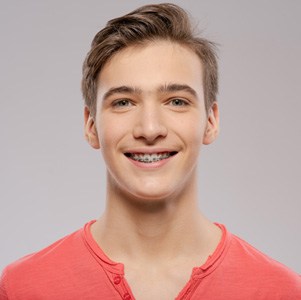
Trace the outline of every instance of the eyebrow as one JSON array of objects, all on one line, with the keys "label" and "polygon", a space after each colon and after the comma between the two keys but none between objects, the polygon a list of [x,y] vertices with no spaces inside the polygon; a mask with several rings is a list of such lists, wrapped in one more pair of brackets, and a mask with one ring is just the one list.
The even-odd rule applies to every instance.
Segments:
[{"label": "eyebrow", "polygon": [[[167,84],[160,86],[157,90],[157,92],[162,93],[170,93],[174,92],[183,91],[190,93],[192,96],[197,97],[197,92],[192,88],[188,85],[184,84],[170,83],[171,84]],[[104,94],[103,99],[104,100],[108,99],[111,96],[115,94],[135,94],[139,95],[142,94],[142,90],[140,88],[128,86],[120,86],[118,87],[113,87],[111,88]]]},{"label": "eyebrow", "polygon": [[142,92],[142,90],[138,88],[127,86],[121,86],[117,87],[113,87],[111,88],[104,94],[103,99],[104,100],[105,100],[111,96],[115,94],[141,94]]},{"label": "eyebrow", "polygon": [[159,92],[167,93],[172,92],[184,91],[190,93],[192,96],[197,97],[197,92],[192,88],[188,85],[184,84],[180,84],[173,83],[165,85],[164,85],[158,88]]}]

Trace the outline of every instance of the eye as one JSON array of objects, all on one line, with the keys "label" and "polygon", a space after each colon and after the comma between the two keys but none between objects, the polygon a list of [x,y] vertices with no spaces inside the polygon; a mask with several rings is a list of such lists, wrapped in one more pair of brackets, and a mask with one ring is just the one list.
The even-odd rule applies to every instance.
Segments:
[{"label": "eye", "polygon": [[121,100],[117,100],[112,103],[112,106],[116,108],[125,108],[133,105],[132,104],[128,99],[119,99]]},{"label": "eye", "polygon": [[171,105],[176,106],[187,106],[188,104],[188,102],[184,100],[179,98],[175,98],[174,100],[173,98],[170,102]]},{"label": "eye", "polygon": [[121,100],[115,101],[113,104],[113,106],[120,107],[128,106],[130,104],[129,100],[123,99]]}]

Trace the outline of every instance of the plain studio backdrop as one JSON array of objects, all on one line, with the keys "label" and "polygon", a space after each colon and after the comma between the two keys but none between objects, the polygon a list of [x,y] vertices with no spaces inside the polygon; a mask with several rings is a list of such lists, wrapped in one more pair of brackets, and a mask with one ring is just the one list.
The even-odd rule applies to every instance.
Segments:
[{"label": "plain studio backdrop", "polygon": [[[159,1],[57,1],[1,1],[0,20],[1,52],[0,59],[0,97],[1,101],[0,122],[1,151],[0,228],[1,241],[0,269],[17,258],[38,250],[81,227],[88,221],[99,217],[104,208],[105,170],[100,153],[92,149],[83,139],[83,102],[80,90],[81,66],[94,35],[110,19],[126,13],[142,5]],[[192,1],[170,1],[182,6],[192,14],[204,36],[219,43],[220,83],[219,101],[221,113],[221,132],[217,142],[203,148],[200,161],[199,196],[200,207],[211,220],[225,224],[229,230],[246,240],[262,251],[301,273],[300,212],[300,179],[301,85],[300,81],[301,59],[301,2],[297,0],[283,1],[233,1],[196,0]]]}]

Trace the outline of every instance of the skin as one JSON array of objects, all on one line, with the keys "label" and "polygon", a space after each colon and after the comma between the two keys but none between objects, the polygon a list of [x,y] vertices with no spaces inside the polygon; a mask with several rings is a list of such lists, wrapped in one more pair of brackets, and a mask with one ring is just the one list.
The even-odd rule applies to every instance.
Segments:
[{"label": "skin", "polygon": [[[198,208],[197,185],[197,162],[202,145],[212,143],[218,135],[219,125],[218,105],[214,103],[207,114],[205,108],[204,99],[202,63],[196,54],[184,46],[166,41],[157,41],[144,45],[129,47],[114,55],[99,74],[97,96],[97,107],[96,114],[93,118],[86,106],[85,111],[85,132],[86,138],[92,147],[101,151],[107,166],[107,203],[105,212],[91,228],[93,236],[103,250],[113,261],[122,262],[125,267],[125,276],[136,299],[174,299],[189,279],[193,267],[202,265],[209,255],[213,253],[221,237],[220,230],[202,215]],[[176,154],[165,160],[149,164],[134,161],[125,154],[134,152],[145,153],[172,152]]]}]

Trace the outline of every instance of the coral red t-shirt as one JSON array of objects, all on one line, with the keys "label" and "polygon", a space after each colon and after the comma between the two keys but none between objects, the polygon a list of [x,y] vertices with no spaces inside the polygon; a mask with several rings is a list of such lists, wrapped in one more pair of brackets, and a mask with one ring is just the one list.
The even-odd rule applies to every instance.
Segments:
[{"label": "coral red t-shirt", "polygon": [[[108,258],[94,240],[90,232],[91,221],[83,228],[65,237],[39,252],[29,255],[9,265],[3,272],[0,284],[0,300],[72,300],[77,299],[134,300],[134,296],[124,276],[124,269],[123,264],[114,262]],[[301,280],[300,276],[281,264],[263,254],[244,241],[228,232],[223,225],[216,224],[222,229],[223,236],[215,252],[210,256],[205,264],[192,270],[191,277],[176,299],[229,300],[246,300],[250,299],[279,300],[294,300],[301,299]]]}]

